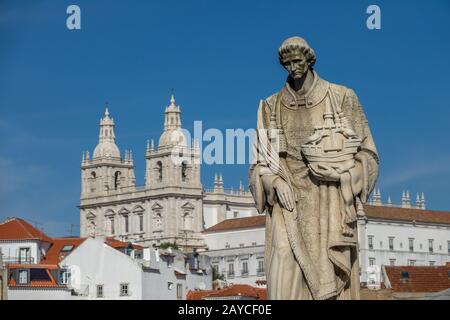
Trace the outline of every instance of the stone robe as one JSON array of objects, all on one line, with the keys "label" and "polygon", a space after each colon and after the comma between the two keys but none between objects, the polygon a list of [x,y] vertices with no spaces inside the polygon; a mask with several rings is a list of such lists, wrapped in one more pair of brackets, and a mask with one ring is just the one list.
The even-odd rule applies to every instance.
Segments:
[{"label": "stone robe", "polygon": [[[359,275],[356,221],[351,226],[354,236],[343,236],[340,222],[343,211],[343,201],[339,182],[320,182],[310,172],[306,161],[302,155],[300,146],[314,133],[314,127],[323,125],[323,114],[327,103],[334,108],[339,104],[349,123],[362,141],[355,158],[361,165],[363,186],[362,191],[354,195],[355,203],[363,204],[374,187],[378,173],[378,156],[364,112],[353,90],[323,80],[314,71],[314,80],[311,89],[301,98],[287,84],[281,91],[260,102],[258,113],[258,138],[254,147],[254,160],[249,173],[250,189],[253,195],[259,213],[266,212],[266,235],[265,264],[268,293],[268,299],[359,299]],[[270,115],[279,102],[278,117],[287,142],[287,155],[279,157],[270,150],[269,133]],[[294,194],[296,205],[293,213],[280,207],[272,182],[278,177],[286,181]],[[304,97],[304,105],[296,103]],[[356,207],[351,207],[354,212],[356,218]]]}]

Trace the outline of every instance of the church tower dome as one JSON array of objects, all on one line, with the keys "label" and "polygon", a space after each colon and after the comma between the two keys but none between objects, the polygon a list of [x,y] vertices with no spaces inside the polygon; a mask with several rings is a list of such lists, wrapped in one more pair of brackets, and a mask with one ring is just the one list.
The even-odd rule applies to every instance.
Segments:
[{"label": "church tower dome", "polygon": [[94,150],[93,159],[106,158],[106,157],[115,158],[120,158],[120,152],[115,142],[115,138],[114,127],[115,127],[114,120],[110,116],[108,109],[106,105],[104,117],[100,121],[99,143]]},{"label": "church tower dome", "polygon": [[187,142],[186,138],[181,128],[181,113],[180,106],[175,105],[175,99],[173,93],[170,100],[170,105],[166,107],[165,112],[164,131],[160,137],[159,142],[158,148],[171,147],[176,146],[180,146],[187,147]]}]

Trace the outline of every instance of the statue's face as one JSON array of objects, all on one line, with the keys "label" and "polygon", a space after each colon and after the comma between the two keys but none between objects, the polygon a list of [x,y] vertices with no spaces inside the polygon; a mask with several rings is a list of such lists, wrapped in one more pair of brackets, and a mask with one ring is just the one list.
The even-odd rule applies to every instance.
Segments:
[{"label": "statue's face", "polygon": [[300,79],[307,71],[309,66],[306,58],[300,50],[293,51],[295,52],[284,54],[282,57],[282,64],[288,72],[290,77],[294,79]]}]

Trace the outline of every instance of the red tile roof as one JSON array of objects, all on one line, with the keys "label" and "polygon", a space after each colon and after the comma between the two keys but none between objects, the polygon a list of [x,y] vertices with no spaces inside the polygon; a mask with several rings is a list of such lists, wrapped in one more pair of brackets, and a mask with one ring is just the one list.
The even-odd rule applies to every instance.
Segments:
[{"label": "red tile roof", "polygon": [[16,268],[25,269],[44,269],[48,276],[49,280],[32,280],[26,284],[18,284],[14,278],[11,276],[8,282],[8,286],[12,288],[16,287],[29,288],[67,288],[67,286],[58,284],[50,271],[51,270],[58,269],[58,265],[53,265],[33,264],[29,265],[17,264],[11,264],[7,267],[10,269],[18,269]]},{"label": "red tile roof", "polygon": [[390,220],[407,221],[411,222],[413,221],[418,222],[438,224],[450,224],[450,212],[446,211],[442,211],[426,210],[411,208],[406,208],[383,206],[364,205],[364,210],[368,218],[383,219]]},{"label": "red tile roof", "polygon": [[[57,264],[68,255],[77,247],[84,242],[86,238],[53,238],[51,241],[52,245],[41,260],[41,263],[53,264]],[[60,252],[66,246],[73,246],[72,250],[64,252]]]},{"label": "red tile roof", "polygon": [[[107,237],[105,243],[112,247],[116,249],[126,248],[128,246],[128,242],[124,242],[113,238],[114,237]],[[138,250],[143,249],[143,247],[139,245],[133,244],[132,243],[133,248]]]},{"label": "red tile roof", "polygon": [[[393,291],[398,292],[437,292],[450,288],[450,265],[448,262],[446,266],[385,266],[386,274],[387,276]],[[409,276],[409,279],[403,278],[402,280],[402,273],[407,272]]]},{"label": "red tile roof", "polygon": [[262,288],[255,288],[249,285],[239,284],[235,284],[218,290],[216,290],[189,291],[187,295],[187,300],[199,300],[212,298],[231,297],[248,297],[253,298],[259,300],[267,300],[266,289]]},{"label": "red tile roof", "polygon": [[[450,224],[450,212],[444,211],[425,210],[412,208],[405,208],[384,206],[364,205],[364,210],[368,218],[388,220],[404,221],[413,222],[411,221],[436,224]],[[228,231],[246,228],[265,228],[265,215],[259,215],[257,216],[247,217],[241,218],[227,219],[205,230],[204,232],[213,232]]]},{"label": "red tile roof", "polygon": [[259,215],[255,216],[241,218],[227,219],[205,230],[204,232],[214,232],[232,230],[236,229],[251,228],[264,228],[265,224],[266,216],[264,215]]},{"label": "red tile roof", "polygon": [[40,240],[42,241],[51,242],[51,239],[45,234],[27,222],[22,219],[18,218],[12,218],[0,224],[0,240]]}]

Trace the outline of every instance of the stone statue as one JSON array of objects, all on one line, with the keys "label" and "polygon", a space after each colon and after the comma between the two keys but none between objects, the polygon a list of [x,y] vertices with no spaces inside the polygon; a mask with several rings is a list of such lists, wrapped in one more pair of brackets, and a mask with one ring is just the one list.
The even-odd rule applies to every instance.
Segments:
[{"label": "stone statue", "polygon": [[303,38],[293,37],[284,41],[279,49],[279,61],[289,74],[286,85],[278,92],[260,102],[257,124],[258,137],[254,146],[254,160],[249,173],[250,187],[259,213],[266,212],[266,245],[265,258],[268,299],[359,299],[359,277],[356,208],[366,201],[375,184],[378,174],[378,156],[364,112],[353,90],[321,79],[313,68],[316,61],[315,53]]}]

